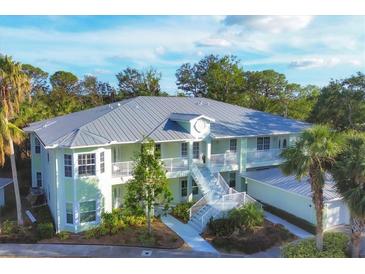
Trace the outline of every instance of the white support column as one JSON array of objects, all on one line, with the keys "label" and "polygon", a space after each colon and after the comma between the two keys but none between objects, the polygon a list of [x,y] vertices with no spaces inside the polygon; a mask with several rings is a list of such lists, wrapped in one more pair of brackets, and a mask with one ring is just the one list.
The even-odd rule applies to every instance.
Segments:
[{"label": "white support column", "polygon": [[187,180],[188,178],[187,187],[187,193],[188,191],[187,201],[189,201],[189,202],[193,200],[192,187],[192,181],[193,179],[191,175],[188,175]]},{"label": "white support column", "polygon": [[206,164],[210,169],[211,157],[211,138],[212,137],[208,136],[205,141],[206,143]]},{"label": "white support column", "polygon": [[247,138],[242,138],[238,139],[238,171],[236,174],[236,189],[239,191],[244,191],[245,189],[241,182],[241,174],[245,172],[246,171],[247,153]]},{"label": "white support column", "polygon": [[193,162],[193,141],[189,141],[188,144],[188,160],[189,168],[190,170]]}]

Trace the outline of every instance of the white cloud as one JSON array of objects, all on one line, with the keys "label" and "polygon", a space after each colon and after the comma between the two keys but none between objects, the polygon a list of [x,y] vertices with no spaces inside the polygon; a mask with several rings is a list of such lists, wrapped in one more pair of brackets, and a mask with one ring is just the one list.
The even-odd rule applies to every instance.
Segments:
[{"label": "white cloud", "polygon": [[305,58],[297,60],[290,62],[289,67],[297,69],[302,69],[317,68],[322,67],[324,68],[333,67],[337,65],[344,64],[348,64],[357,66],[361,65],[361,64],[360,60],[337,57],[323,58],[319,57],[315,57],[313,58]]},{"label": "white cloud", "polygon": [[306,28],[309,25],[313,18],[313,16],[227,16],[223,21],[225,25],[230,26],[236,25],[244,27],[246,30],[255,31],[259,31],[275,33],[279,33],[289,31],[295,31]]},{"label": "white cloud", "polygon": [[227,47],[231,45],[232,44],[228,41],[224,39],[218,38],[208,38],[201,40],[195,43],[197,47]]},{"label": "white cloud", "polygon": [[100,69],[96,69],[94,70],[95,74],[99,75],[106,74],[110,74],[113,72],[107,69],[98,68]]},{"label": "white cloud", "polygon": [[158,55],[162,55],[166,53],[166,51],[165,47],[160,46],[156,48],[155,49],[155,53]]}]

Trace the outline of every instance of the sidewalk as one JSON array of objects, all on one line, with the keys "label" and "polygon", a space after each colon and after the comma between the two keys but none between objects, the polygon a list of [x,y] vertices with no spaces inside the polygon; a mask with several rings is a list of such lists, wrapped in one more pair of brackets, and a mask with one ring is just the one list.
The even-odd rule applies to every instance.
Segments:
[{"label": "sidewalk", "polygon": [[267,220],[275,224],[281,224],[288,230],[293,234],[300,238],[309,238],[314,236],[314,235],[292,224],[277,216],[265,211],[264,213]]},{"label": "sidewalk", "polygon": [[219,255],[219,252],[211,245],[204,239],[200,236],[198,232],[189,225],[188,224],[184,224],[179,221],[175,218],[170,215],[166,215],[161,217],[162,222],[165,224],[176,233],[191,247],[193,251],[202,252],[212,253],[218,255]]}]

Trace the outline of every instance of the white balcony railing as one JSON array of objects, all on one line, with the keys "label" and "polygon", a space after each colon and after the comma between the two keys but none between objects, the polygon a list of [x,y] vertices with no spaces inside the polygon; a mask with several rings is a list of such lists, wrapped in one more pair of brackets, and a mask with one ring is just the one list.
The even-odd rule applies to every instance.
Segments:
[{"label": "white balcony railing", "polygon": [[126,161],[124,162],[118,162],[112,163],[112,177],[123,177],[132,176],[132,174],[134,163],[133,161]]},{"label": "white balcony railing", "polygon": [[236,152],[225,152],[227,153],[217,154],[211,154],[211,159],[210,161],[212,166],[222,166],[233,165],[238,163],[238,159],[237,154]]},{"label": "white balcony railing", "polygon": [[180,157],[178,158],[166,158],[162,159],[162,161],[164,164],[166,168],[166,172],[174,172],[185,171],[189,169],[188,160],[189,159],[184,157]]},{"label": "white balcony railing", "polygon": [[[161,160],[164,164],[166,168],[166,172],[173,172],[184,171],[189,169],[188,164],[188,158],[185,158],[182,157],[178,158],[166,158]],[[127,161],[123,162],[118,162],[112,163],[112,176],[115,177],[123,177],[132,176],[133,167],[134,163],[133,161]]]},{"label": "white balcony railing", "polygon": [[266,162],[271,162],[280,160],[280,154],[282,151],[282,149],[268,149],[266,150],[251,150],[247,151],[247,163],[250,164]]}]

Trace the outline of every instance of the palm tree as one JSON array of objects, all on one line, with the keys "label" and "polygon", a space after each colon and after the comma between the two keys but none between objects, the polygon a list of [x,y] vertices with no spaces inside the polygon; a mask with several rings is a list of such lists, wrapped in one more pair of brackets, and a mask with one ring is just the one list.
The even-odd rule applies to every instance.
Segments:
[{"label": "palm tree", "polygon": [[336,185],[337,190],[343,197],[349,208],[351,215],[351,222],[352,234],[351,238],[352,244],[352,257],[359,257],[360,253],[361,233],[365,231],[365,134],[361,133],[351,132],[345,135],[345,142],[343,151],[338,156],[335,164],[332,170],[332,172]]},{"label": "palm tree", "polygon": [[4,57],[0,57],[0,165],[3,166],[5,161],[5,155],[10,155],[13,182],[16,201],[17,215],[18,224],[21,225],[23,224],[22,212],[21,207],[21,203],[15,158],[14,149],[14,142],[17,143],[21,141],[22,137],[22,131],[10,122],[16,115],[19,111],[20,104],[25,100],[26,96],[30,91],[30,85],[28,77],[22,70],[21,64],[14,62],[10,57],[6,56]]},{"label": "palm tree", "polygon": [[323,190],[325,182],[325,174],[326,172],[334,162],[336,155],[339,153],[341,146],[337,136],[335,132],[331,131],[329,127],[324,125],[316,125],[304,131],[295,145],[288,148],[281,153],[281,157],[285,160],[281,166],[283,173],[287,175],[294,174],[298,180],[308,175],[308,179],[311,186],[312,198],[316,212],[316,248],[321,251],[323,248],[323,209],[324,205]]}]

